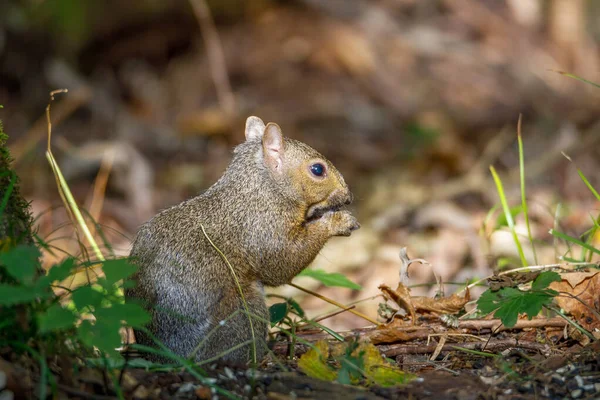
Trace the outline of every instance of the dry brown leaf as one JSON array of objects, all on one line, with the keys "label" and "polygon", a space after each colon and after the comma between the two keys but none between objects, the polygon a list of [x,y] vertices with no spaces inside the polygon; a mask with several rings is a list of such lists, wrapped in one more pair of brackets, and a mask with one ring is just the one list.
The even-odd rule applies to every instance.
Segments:
[{"label": "dry brown leaf", "polygon": [[464,297],[458,296],[457,293],[445,298],[437,299],[426,297],[411,297],[412,303],[415,309],[440,314],[454,314],[460,311],[470,299],[470,294],[468,288],[466,289]]},{"label": "dry brown leaf", "polygon": [[383,293],[384,297],[393,301],[401,308],[405,310],[410,313],[413,325],[416,320],[416,315],[415,310],[413,306],[410,294],[410,289],[405,286],[400,282],[398,286],[394,291],[388,286],[384,284],[380,285],[379,288]]},{"label": "dry brown leaf", "polygon": [[470,294],[468,288],[465,292],[464,298],[455,294],[448,297],[437,299],[419,296],[410,297],[410,289],[405,286],[400,282],[395,291],[385,284],[378,286],[386,299],[394,301],[399,307],[407,311],[411,316],[413,325],[416,320],[416,310],[425,311],[440,314],[454,314],[460,311],[470,299]]},{"label": "dry brown leaf", "polygon": [[562,281],[551,283],[549,287],[561,293],[555,299],[559,307],[569,314],[583,327],[592,332],[596,329],[600,329],[600,318],[597,313],[600,313],[600,272],[593,270],[589,272],[581,272],[565,273],[561,274]]},{"label": "dry brown leaf", "polygon": [[572,288],[574,288],[586,279],[594,276],[600,273],[600,270],[594,270],[585,272],[580,272],[564,273],[560,274],[562,279],[563,280],[568,282]]}]

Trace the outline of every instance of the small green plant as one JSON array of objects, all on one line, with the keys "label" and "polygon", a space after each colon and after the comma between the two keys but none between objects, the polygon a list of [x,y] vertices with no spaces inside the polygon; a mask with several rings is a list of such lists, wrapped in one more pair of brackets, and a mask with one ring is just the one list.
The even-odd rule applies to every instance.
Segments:
[{"label": "small green plant", "polygon": [[494,312],[494,317],[499,318],[505,327],[512,327],[515,325],[520,314],[527,314],[528,318],[531,319],[538,314],[545,307],[549,306],[553,299],[559,293],[554,290],[548,288],[549,283],[561,280],[560,275],[552,271],[546,271],[538,275],[531,285],[531,289],[527,290],[523,290],[512,287],[503,287],[496,291],[489,289],[481,295],[477,303],[478,308],[482,313],[487,314]]},{"label": "small green plant", "polygon": [[[268,297],[279,298],[285,301],[272,304],[269,309],[271,327],[279,326],[281,333],[286,335],[291,339],[290,353],[290,357],[293,357],[296,340],[296,331],[299,326],[308,325],[321,329],[329,334],[337,340],[343,341],[343,338],[337,333],[313,320],[307,319],[304,311],[298,303],[294,299],[276,295],[269,295]],[[299,276],[308,276],[320,282],[328,287],[343,287],[358,290],[362,289],[361,286],[353,282],[341,273],[329,273],[320,269],[306,269],[299,274]]]},{"label": "small green plant", "polygon": [[[126,259],[107,260],[103,264],[104,277],[98,277],[95,283],[81,286],[73,290],[60,286],[60,282],[66,279],[79,269],[92,268],[93,264],[82,262],[74,258],[68,258],[50,268],[47,274],[36,273],[40,268],[39,261],[40,253],[37,247],[32,245],[22,245],[0,253],[0,266],[2,273],[12,278],[13,283],[0,283],[0,306],[8,307],[23,306],[28,307],[33,317],[31,326],[10,325],[14,328],[3,327],[5,333],[0,339],[6,345],[12,345],[11,341],[20,338],[44,340],[62,335],[74,334],[76,339],[90,350],[97,349],[111,357],[121,357],[116,349],[121,346],[120,329],[125,326],[143,326],[149,319],[148,314],[137,304],[123,303],[121,292],[123,284],[130,284],[126,279],[136,270]],[[62,295],[55,295],[54,288],[62,291]]]}]

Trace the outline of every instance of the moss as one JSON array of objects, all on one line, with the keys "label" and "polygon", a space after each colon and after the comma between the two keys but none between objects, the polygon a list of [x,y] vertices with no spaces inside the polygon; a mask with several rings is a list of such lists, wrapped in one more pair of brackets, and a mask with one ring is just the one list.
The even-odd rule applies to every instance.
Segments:
[{"label": "moss", "polygon": [[19,189],[19,180],[11,165],[13,161],[6,143],[7,143],[8,136],[4,133],[1,120],[0,122],[0,244],[21,244],[33,242],[32,219],[29,204],[21,195]]}]

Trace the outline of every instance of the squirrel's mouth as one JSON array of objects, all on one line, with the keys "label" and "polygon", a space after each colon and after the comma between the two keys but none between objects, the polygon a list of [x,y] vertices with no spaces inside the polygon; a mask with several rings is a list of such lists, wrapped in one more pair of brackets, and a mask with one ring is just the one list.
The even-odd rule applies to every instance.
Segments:
[{"label": "squirrel's mouth", "polygon": [[315,221],[319,219],[324,215],[329,212],[335,212],[341,210],[344,204],[332,205],[317,205],[310,206],[306,214],[306,222],[311,222]]},{"label": "squirrel's mouth", "polygon": [[311,222],[319,219],[329,212],[336,212],[341,210],[346,205],[351,204],[353,197],[349,191],[343,191],[339,190],[334,192],[325,200],[311,205],[306,212],[306,222]]}]

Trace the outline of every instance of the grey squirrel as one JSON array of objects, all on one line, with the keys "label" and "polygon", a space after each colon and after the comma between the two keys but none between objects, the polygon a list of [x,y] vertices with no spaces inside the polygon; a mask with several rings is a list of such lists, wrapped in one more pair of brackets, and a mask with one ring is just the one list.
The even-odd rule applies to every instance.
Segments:
[{"label": "grey squirrel", "polygon": [[[265,354],[269,315],[264,296],[263,286],[279,286],[287,283],[311,263],[329,238],[336,236],[348,236],[360,226],[354,216],[342,207],[352,202],[352,196],[342,176],[330,162],[315,150],[302,142],[283,137],[280,127],[274,123],[265,124],[260,118],[252,116],[247,119],[245,133],[246,141],[235,148],[232,161],[220,179],[202,194],[159,213],[141,227],[133,243],[131,255],[133,261],[139,267],[134,277],[138,285],[125,290],[126,300],[139,299],[153,317],[147,329],[177,355],[187,357],[199,346],[196,353],[196,361],[223,355],[222,359],[237,363],[246,363],[251,360],[253,346],[243,343],[256,339],[256,357],[260,360]],[[237,310],[245,310],[240,292],[229,266],[208,239],[225,255],[235,273],[250,313],[262,317],[252,319],[253,336],[248,314]],[[134,330],[137,343],[153,347],[154,343],[144,331]],[[155,356],[148,356],[156,361],[165,360]]]}]

